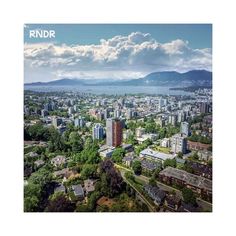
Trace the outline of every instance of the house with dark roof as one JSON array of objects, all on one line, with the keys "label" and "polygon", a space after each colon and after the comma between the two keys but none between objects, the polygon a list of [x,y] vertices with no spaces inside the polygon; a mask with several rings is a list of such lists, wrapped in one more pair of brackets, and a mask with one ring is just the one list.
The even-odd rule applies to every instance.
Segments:
[{"label": "house with dark roof", "polygon": [[163,202],[165,198],[166,194],[165,192],[158,187],[156,186],[146,185],[145,184],[144,189],[148,194],[154,201],[157,205],[161,205]]},{"label": "house with dark roof", "polygon": [[207,165],[192,161],[187,161],[188,165],[192,168],[193,172],[193,174],[204,177],[210,179],[212,179],[212,167],[210,167]]},{"label": "house with dark roof", "polygon": [[167,208],[173,211],[177,211],[179,208],[181,204],[181,199],[178,195],[174,194],[168,194],[165,199],[165,202],[164,203]]},{"label": "house with dark roof", "polygon": [[61,192],[61,193],[65,193],[66,191],[66,189],[64,185],[63,184],[59,184],[54,190],[54,193]]},{"label": "house with dark roof", "polygon": [[72,185],[72,189],[75,196],[78,200],[83,200],[84,198],[84,191],[81,185],[82,184],[77,184],[79,185]]},{"label": "house with dark roof", "polygon": [[201,212],[201,208],[199,206],[195,206],[189,203],[188,204],[182,201],[181,205],[178,210],[178,212]]},{"label": "house with dark roof", "polygon": [[133,145],[131,144],[122,144],[122,148],[127,152],[133,152],[134,150]]},{"label": "house with dark roof", "polygon": [[154,161],[146,159],[142,159],[144,160],[141,160],[141,164],[143,171],[145,171],[151,174],[152,173],[158,168],[161,168],[162,164],[159,162]]}]

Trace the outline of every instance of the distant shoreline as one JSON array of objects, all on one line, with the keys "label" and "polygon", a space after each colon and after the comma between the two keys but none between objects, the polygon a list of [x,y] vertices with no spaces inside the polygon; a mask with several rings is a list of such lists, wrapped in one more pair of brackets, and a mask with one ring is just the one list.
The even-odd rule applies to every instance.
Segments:
[{"label": "distant shoreline", "polygon": [[169,88],[170,90],[181,91],[190,92],[194,92],[199,89],[212,89],[212,86],[192,86],[188,87],[177,87]]}]

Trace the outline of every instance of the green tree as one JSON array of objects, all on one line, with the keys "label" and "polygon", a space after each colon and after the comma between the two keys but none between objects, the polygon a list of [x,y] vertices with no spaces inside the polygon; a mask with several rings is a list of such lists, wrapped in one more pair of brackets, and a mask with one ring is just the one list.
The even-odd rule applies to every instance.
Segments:
[{"label": "green tree", "polygon": [[94,192],[90,195],[90,196],[88,200],[88,207],[90,210],[91,211],[95,211],[96,207],[96,203],[99,198],[101,197],[101,193],[96,191]]},{"label": "green tree", "polygon": [[134,182],[135,180],[135,178],[132,172],[128,171],[125,173],[125,179],[126,177],[129,181],[130,180]]},{"label": "green tree", "polygon": [[139,161],[134,161],[132,165],[132,168],[134,172],[136,175],[140,175],[142,171],[141,162]]},{"label": "green tree", "polygon": [[155,178],[151,177],[149,180],[149,185],[153,186],[151,187],[156,187],[157,186]]},{"label": "green tree", "polygon": [[156,123],[154,122],[147,122],[145,126],[145,131],[148,133],[156,133],[157,131],[156,127]]},{"label": "green tree", "polygon": [[47,212],[73,212],[75,208],[75,206],[67,197],[64,193],[55,193],[49,198],[49,202],[45,210]]},{"label": "green tree", "polygon": [[152,176],[152,177],[156,179],[157,178],[159,177],[159,172],[160,174],[161,169],[159,166],[154,172]]},{"label": "green tree", "polygon": [[112,160],[116,163],[121,163],[123,158],[125,154],[125,152],[123,148],[116,148],[112,154]]},{"label": "green tree", "polygon": [[91,144],[89,148],[85,149],[79,153],[74,155],[75,160],[82,164],[96,164],[100,162],[100,157],[98,151],[98,145],[96,144]]},{"label": "green tree", "polygon": [[[105,191],[108,191],[108,195],[109,197],[113,197],[118,194],[121,193],[125,186],[123,179],[119,171],[114,167],[114,163],[109,159],[108,158],[106,159],[100,163],[101,184],[101,187],[105,189]],[[106,185],[107,187],[104,186]]]},{"label": "green tree", "polygon": [[196,153],[198,152],[194,152],[193,156],[191,157],[195,160],[198,160],[199,158],[198,154]]},{"label": "green tree", "polygon": [[182,192],[183,198],[185,203],[189,203],[195,205],[196,203],[196,198],[192,190],[188,188],[183,188]]},{"label": "green tree", "polygon": [[84,179],[93,178],[95,178],[97,173],[97,165],[89,164],[85,164],[82,169],[81,173],[81,177]]},{"label": "green tree", "polygon": [[29,140],[42,141],[48,141],[49,137],[50,137],[50,133],[48,128],[43,126],[41,123],[37,123],[39,124],[32,125],[24,128],[24,136],[25,140]]},{"label": "green tree", "polygon": [[69,145],[71,146],[71,150],[76,153],[76,152],[80,152],[83,148],[83,143],[78,132],[71,132],[69,136]]},{"label": "green tree", "polygon": [[63,138],[60,134],[54,127],[50,127],[49,132],[50,132],[50,136],[48,144],[48,147],[50,152],[54,152],[60,150],[64,150],[65,148],[65,143]]},{"label": "green tree", "polygon": [[177,157],[182,159],[183,157],[183,153],[182,152],[178,152]]},{"label": "green tree", "polygon": [[33,212],[38,210],[39,204],[41,199],[42,189],[40,185],[38,184],[29,183],[29,184],[24,187],[24,211],[27,212]]},{"label": "green tree", "polygon": [[166,166],[174,167],[175,169],[176,165],[176,160],[174,159],[167,159],[165,160],[163,166],[164,164],[164,168],[168,167]]}]

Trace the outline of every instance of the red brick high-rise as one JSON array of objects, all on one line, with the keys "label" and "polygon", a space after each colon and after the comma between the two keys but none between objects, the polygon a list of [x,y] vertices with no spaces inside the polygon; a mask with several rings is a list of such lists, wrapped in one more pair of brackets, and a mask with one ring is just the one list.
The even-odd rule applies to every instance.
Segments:
[{"label": "red brick high-rise", "polygon": [[112,118],[108,119],[107,118],[106,125],[106,143],[109,147],[110,146],[116,147],[121,145],[122,143],[122,122],[120,120],[116,119],[110,119]]},{"label": "red brick high-rise", "polygon": [[122,124],[120,120],[114,120],[113,129],[114,137],[113,142],[113,146],[116,147],[121,145],[122,141]]}]

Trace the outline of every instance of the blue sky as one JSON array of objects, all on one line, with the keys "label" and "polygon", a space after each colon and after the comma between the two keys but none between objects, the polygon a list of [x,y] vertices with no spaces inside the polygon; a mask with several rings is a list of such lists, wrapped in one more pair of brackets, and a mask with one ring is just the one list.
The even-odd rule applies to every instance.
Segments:
[{"label": "blue sky", "polygon": [[[81,24],[28,24],[24,27],[25,53],[25,82],[46,81],[68,77],[78,77],[84,79],[92,79],[96,78],[104,79],[108,78],[117,79],[134,79],[155,71],[170,70],[175,70],[181,72],[187,71],[193,69],[204,69],[211,70],[212,44],[212,24]],[[43,39],[29,38],[29,31],[34,29],[55,30],[56,34],[55,39]]]},{"label": "blue sky", "polygon": [[100,39],[108,39],[113,37],[117,35],[126,35],[137,31],[145,33],[150,33],[157,41],[162,43],[176,39],[181,39],[189,41],[189,45],[193,48],[212,48],[212,24],[83,24],[26,24],[30,28],[26,28],[24,34],[25,38],[25,42],[31,43],[40,42],[46,42],[51,40],[49,39],[30,39],[28,33],[29,29],[34,29],[38,28],[47,29],[47,30],[52,29],[56,31],[57,43],[76,44],[78,43],[83,44],[94,44],[99,43]]}]

